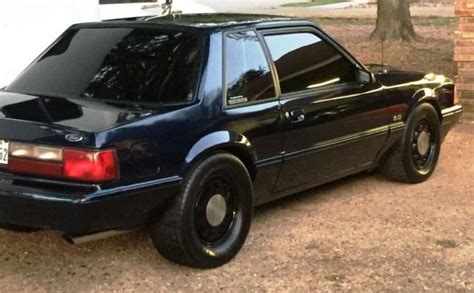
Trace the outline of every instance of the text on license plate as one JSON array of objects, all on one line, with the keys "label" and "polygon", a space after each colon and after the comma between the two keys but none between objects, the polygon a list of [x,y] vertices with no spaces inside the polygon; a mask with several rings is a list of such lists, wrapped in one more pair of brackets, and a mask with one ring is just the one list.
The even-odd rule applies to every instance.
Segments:
[{"label": "text on license plate", "polygon": [[9,142],[4,140],[0,140],[0,165],[7,165],[8,163],[9,144]]}]

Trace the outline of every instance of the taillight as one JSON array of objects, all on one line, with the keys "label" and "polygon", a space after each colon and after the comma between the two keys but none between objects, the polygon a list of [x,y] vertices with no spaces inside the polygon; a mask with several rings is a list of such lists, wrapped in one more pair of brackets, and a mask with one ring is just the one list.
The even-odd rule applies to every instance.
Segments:
[{"label": "taillight", "polygon": [[30,159],[25,159],[10,157],[8,164],[8,169],[12,172],[24,173],[31,174],[38,174],[46,176],[58,177],[62,177],[63,172],[62,171],[62,167],[60,164],[51,162],[43,161],[38,161]]},{"label": "taillight", "polygon": [[63,172],[64,177],[85,181],[91,181],[95,182],[112,180],[117,178],[118,171],[117,169],[115,151],[111,150],[97,151],[90,151],[66,149],[63,152]]},{"label": "taillight", "polygon": [[36,145],[13,142],[10,145],[10,156],[19,158],[32,159],[37,159],[43,161],[54,161],[58,162],[62,161],[62,149],[42,146],[36,146]]},{"label": "taillight", "polygon": [[14,142],[10,142],[9,149],[8,169],[13,172],[42,175],[46,176],[59,177],[74,180],[88,182],[103,182],[118,179],[118,169],[116,153],[114,149],[100,150],[92,150],[61,148],[42,146],[31,144]]}]

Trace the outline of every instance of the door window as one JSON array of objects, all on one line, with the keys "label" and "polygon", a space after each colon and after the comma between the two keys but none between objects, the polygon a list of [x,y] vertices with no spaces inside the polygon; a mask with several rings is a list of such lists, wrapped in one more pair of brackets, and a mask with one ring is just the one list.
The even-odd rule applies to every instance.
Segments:
[{"label": "door window", "polygon": [[356,81],[356,75],[355,66],[344,56],[328,43],[312,33],[305,32],[303,33],[294,33],[265,36],[265,40],[270,51],[278,73],[282,94],[309,90],[331,85],[354,82]]},{"label": "door window", "polygon": [[272,74],[265,55],[258,37],[254,31],[245,31],[226,34],[226,63],[227,103],[229,106],[275,98],[275,92]]}]

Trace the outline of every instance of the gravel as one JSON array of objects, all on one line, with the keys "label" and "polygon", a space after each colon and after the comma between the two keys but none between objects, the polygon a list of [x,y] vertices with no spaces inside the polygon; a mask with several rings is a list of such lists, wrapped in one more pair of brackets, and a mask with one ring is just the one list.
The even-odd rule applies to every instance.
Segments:
[{"label": "gravel", "polygon": [[241,253],[229,264],[215,270],[197,270],[169,263],[158,255],[144,230],[121,236],[76,246],[69,245],[55,232],[16,233],[0,229],[0,286],[3,291],[131,291],[246,290],[308,291],[313,290],[410,290],[456,290],[465,291],[474,290],[474,183],[474,124],[461,124],[454,129],[444,142],[438,168],[430,180],[417,186],[391,182],[378,175],[363,174],[354,176],[275,202],[257,209],[250,235]]}]

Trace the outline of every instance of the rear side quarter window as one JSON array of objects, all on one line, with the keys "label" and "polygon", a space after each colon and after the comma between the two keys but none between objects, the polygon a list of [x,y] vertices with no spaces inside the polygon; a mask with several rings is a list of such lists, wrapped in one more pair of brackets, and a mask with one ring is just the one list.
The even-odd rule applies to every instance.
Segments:
[{"label": "rear side quarter window", "polygon": [[255,31],[228,32],[225,37],[225,60],[226,102],[227,106],[232,106],[249,103],[253,103],[274,98],[276,97],[272,74],[258,36]]}]

